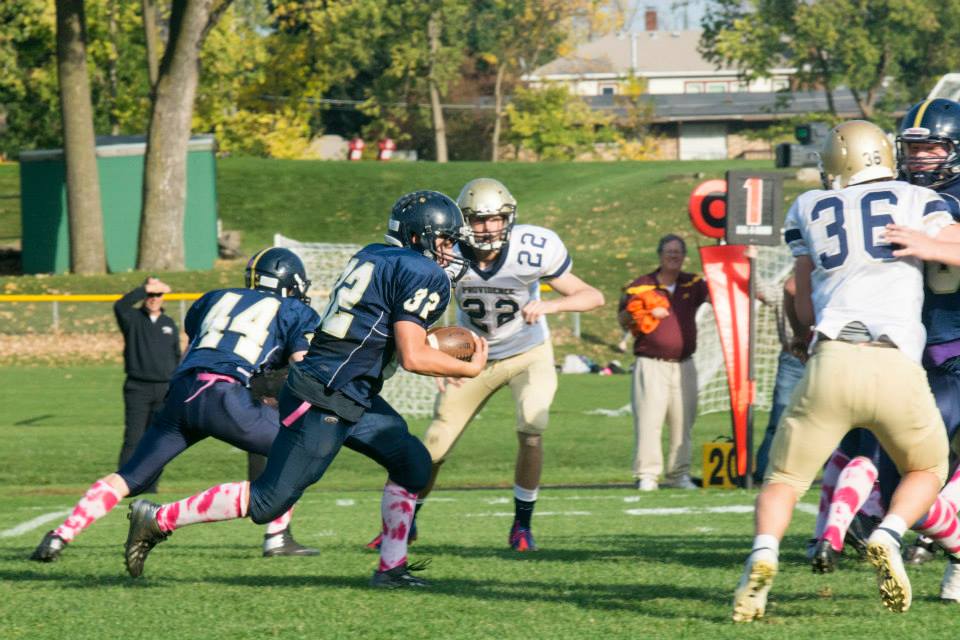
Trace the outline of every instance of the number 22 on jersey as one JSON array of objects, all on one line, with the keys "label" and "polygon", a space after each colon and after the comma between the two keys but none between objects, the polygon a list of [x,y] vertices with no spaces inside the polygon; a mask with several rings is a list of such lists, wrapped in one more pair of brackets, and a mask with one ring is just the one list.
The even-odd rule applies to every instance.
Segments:
[{"label": "number 22 on jersey", "polygon": [[269,334],[269,326],[276,315],[281,303],[279,299],[272,297],[263,298],[235,316],[231,316],[231,312],[241,299],[239,293],[227,292],[207,311],[201,324],[200,331],[201,339],[195,347],[216,349],[222,339],[225,331],[241,334],[232,350],[252,364],[257,364],[264,344]]}]

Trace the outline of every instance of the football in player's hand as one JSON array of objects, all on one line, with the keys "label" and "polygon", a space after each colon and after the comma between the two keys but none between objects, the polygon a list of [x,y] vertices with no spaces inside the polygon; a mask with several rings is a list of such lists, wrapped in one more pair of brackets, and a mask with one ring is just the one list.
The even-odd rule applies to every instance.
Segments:
[{"label": "football in player's hand", "polygon": [[475,350],[474,333],[462,327],[451,326],[433,329],[428,332],[427,341],[430,347],[437,349],[455,358],[469,362]]}]

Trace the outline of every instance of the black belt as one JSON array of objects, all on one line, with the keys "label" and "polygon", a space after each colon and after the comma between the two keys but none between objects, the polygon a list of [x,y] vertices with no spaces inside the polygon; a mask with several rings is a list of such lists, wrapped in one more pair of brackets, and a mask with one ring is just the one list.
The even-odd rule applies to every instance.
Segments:
[{"label": "black belt", "polygon": [[673,358],[665,358],[652,356],[642,355],[637,357],[643,357],[659,361],[671,363],[681,363],[686,361],[690,359],[690,356],[681,359]]}]

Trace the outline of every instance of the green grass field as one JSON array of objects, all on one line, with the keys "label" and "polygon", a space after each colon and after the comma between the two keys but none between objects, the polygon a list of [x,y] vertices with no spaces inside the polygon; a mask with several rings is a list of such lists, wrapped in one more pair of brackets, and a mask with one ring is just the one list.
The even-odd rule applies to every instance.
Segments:
[{"label": "green grass field", "polygon": [[[4,638],[226,638],[299,637],[346,638],[388,637],[437,638],[786,638],[906,636],[934,628],[949,629],[955,612],[937,600],[940,563],[913,569],[915,608],[902,617],[882,611],[869,566],[848,559],[836,575],[813,576],[803,561],[802,550],[813,524],[814,493],[807,497],[784,543],[783,564],[765,621],[742,627],[729,622],[731,593],[750,543],[752,491],[663,491],[642,495],[627,487],[632,439],[629,417],[608,418],[585,415],[589,409],[620,407],[628,397],[628,377],[563,376],[546,439],[545,484],[568,487],[544,489],[534,521],[541,552],[520,556],[505,549],[512,511],[510,487],[514,449],[510,396],[501,393],[484,410],[444,469],[440,485],[420,517],[421,539],[412,546],[411,559],[433,558],[426,575],[434,584],[427,593],[381,593],[366,587],[376,556],[362,547],[377,527],[382,471],[355,453],[344,450],[324,479],[304,496],[295,516],[296,537],[323,550],[315,559],[260,559],[261,530],[245,521],[184,528],[152,553],[143,579],[132,581],[123,570],[122,545],[126,535],[125,503],[80,536],[57,564],[41,565],[25,560],[44,532],[63,516],[29,526],[24,523],[68,510],[92,480],[113,469],[122,428],[121,373],[118,367],[26,368],[0,370],[0,437],[0,636]],[[204,442],[171,463],[161,481],[160,500],[177,499],[217,482],[243,479],[245,456],[219,442]],[[697,445],[729,431],[727,415],[701,417],[695,428]],[[417,419],[410,428],[421,434],[426,421]]]}]

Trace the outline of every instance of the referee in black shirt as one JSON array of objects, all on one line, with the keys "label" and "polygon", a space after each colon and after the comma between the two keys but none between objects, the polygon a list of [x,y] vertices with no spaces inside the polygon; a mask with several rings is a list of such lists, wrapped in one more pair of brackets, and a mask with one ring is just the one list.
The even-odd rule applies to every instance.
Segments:
[{"label": "referee in black shirt", "polygon": [[[132,290],[115,303],[114,310],[119,327],[124,337],[124,363],[126,378],[123,389],[125,409],[125,429],[118,467],[123,466],[132,455],[145,431],[151,423],[154,413],[162,407],[169,381],[179,362],[181,355],[180,338],[177,325],[163,310],[163,295],[171,291],[169,286],[158,279],[151,277],[142,286]],[[145,493],[156,492],[156,477]]]}]

